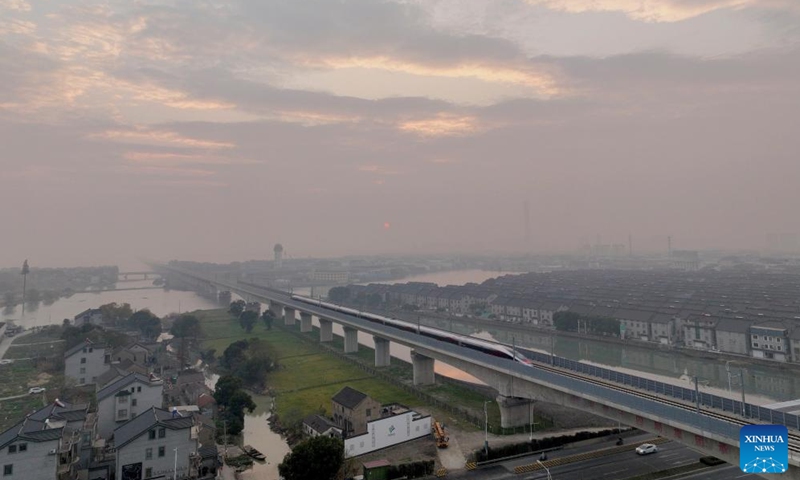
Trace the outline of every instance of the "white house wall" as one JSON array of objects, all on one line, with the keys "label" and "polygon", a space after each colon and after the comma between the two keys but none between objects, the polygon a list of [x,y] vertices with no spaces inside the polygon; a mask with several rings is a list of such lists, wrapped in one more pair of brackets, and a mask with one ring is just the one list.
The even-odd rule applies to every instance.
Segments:
[{"label": "white house wall", "polygon": [[7,465],[13,465],[13,473],[9,476],[0,477],[4,480],[53,480],[56,476],[58,455],[50,452],[59,448],[60,440],[56,439],[48,442],[16,441],[11,445],[27,444],[27,450],[23,452],[8,453],[8,446],[0,451],[0,469]]},{"label": "white house wall", "polygon": [[[86,353],[81,350],[73,354],[65,359],[65,376],[73,379],[79,385],[96,383],[96,378],[107,371],[111,366],[105,362],[105,349],[101,347],[86,347]],[[81,363],[81,359],[85,359],[85,363]],[[85,369],[82,374],[81,369]],[[93,349],[89,352],[89,348]]]},{"label": "white house wall", "polygon": [[425,416],[414,421],[413,417],[418,413],[410,411],[405,413],[369,422],[367,433],[358,436],[345,439],[345,457],[349,458],[361,455],[431,434],[431,416]]},{"label": "white house wall", "polygon": [[[165,438],[157,438],[150,440],[147,432],[117,450],[116,480],[122,479],[122,470],[125,465],[141,463],[141,478],[146,478],[145,473],[147,468],[152,468],[152,476],[157,477],[162,475],[170,480],[173,476],[176,455],[174,449],[177,448],[177,477],[181,478],[189,474],[189,455],[197,452],[197,441],[190,438],[191,429],[171,430],[167,428]],[[165,454],[162,458],[158,456],[159,447],[164,447]],[[147,449],[152,449],[152,458],[147,460],[146,455]]]},{"label": "white house wall", "polygon": [[[124,421],[118,422],[116,420],[117,413],[119,409],[128,409],[128,414],[125,420],[129,420],[146,410],[154,406],[161,409],[163,402],[163,383],[152,386],[137,381],[119,390],[129,390],[133,388],[137,390],[141,386],[142,392],[137,391],[128,396],[128,403],[123,405],[119,404],[116,395],[117,392],[103,399],[98,402],[98,434],[105,439],[109,439],[115,428],[124,423]],[[136,406],[132,406],[132,399],[136,399]]]}]

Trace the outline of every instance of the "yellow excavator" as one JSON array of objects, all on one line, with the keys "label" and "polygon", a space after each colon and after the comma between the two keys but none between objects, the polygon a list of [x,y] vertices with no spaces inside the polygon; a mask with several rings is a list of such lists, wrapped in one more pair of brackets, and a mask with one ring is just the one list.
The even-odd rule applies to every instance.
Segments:
[{"label": "yellow excavator", "polygon": [[446,436],[444,427],[440,422],[436,421],[433,425],[432,429],[436,442],[438,448],[448,448],[449,437]]}]

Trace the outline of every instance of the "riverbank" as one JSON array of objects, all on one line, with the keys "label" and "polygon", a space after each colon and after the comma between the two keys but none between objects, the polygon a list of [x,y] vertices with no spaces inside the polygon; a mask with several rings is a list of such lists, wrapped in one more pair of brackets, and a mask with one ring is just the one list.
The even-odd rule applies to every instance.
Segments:
[{"label": "riverbank", "polygon": [[[557,330],[530,324],[517,324],[498,320],[475,317],[457,316],[427,310],[410,312],[399,310],[393,310],[373,309],[376,313],[416,322],[419,316],[425,324],[425,320],[436,322],[459,323],[466,326],[481,327],[488,329],[500,329],[512,332],[529,333],[539,333],[545,336],[552,336],[556,338],[566,338],[599,342],[632,348],[638,348],[658,351],[664,353],[681,355],[689,358],[703,360],[730,361],[738,365],[745,364],[767,368],[772,368],[786,372],[800,372],[800,364],[788,363],[760,359],[726,352],[702,350],[683,346],[671,346],[658,343],[627,339],[611,336],[594,335],[575,332]],[[441,325],[427,325],[441,327]]]}]

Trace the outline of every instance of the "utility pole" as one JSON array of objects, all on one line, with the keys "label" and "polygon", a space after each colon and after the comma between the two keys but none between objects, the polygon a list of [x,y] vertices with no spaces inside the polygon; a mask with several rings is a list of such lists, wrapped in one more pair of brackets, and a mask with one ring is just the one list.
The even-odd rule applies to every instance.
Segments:
[{"label": "utility pole", "polygon": [[485,441],[484,448],[487,459],[488,461],[488,415],[487,404],[492,402],[490,401],[485,401],[484,403],[485,425]]},{"label": "utility pole", "polygon": [[25,314],[26,292],[26,285],[27,275],[30,271],[27,258],[26,260],[25,258],[21,272],[23,276],[23,288],[22,303],[22,307],[21,320]]},{"label": "utility pole", "polygon": [[746,418],[745,411],[746,411],[745,406],[746,405],[745,400],[745,377],[744,373],[745,371],[743,367],[740,370],[741,396],[742,394],[742,416]]},{"label": "utility pole", "polygon": [[174,448],[175,455],[174,456],[174,467],[173,480],[176,480],[177,476],[177,461],[178,447]]},{"label": "utility pole", "polygon": [[696,399],[696,408],[698,414],[700,411],[700,398],[699,393],[698,376],[695,375],[694,378],[695,389]]},{"label": "utility pole", "polygon": [[552,480],[552,477],[549,470],[541,461],[542,460],[537,460],[537,463],[543,468],[544,468],[547,474],[547,480]]}]

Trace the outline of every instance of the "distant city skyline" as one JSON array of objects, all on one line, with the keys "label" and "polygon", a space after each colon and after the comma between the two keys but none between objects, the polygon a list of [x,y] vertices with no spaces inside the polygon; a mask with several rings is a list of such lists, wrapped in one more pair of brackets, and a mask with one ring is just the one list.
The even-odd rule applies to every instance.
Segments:
[{"label": "distant city skyline", "polygon": [[[28,257],[32,266],[97,265],[135,256],[223,261],[271,257],[274,243],[284,244],[287,257],[460,252],[573,252],[581,248],[580,238],[600,235],[610,243],[627,245],[630,233],[636,253],[660,251],[668,234],[679,249],[784,250],[793,241],[768,239],[800,230],[794,207],[800,203],[797,123],[800,119],[800,7],[796,0],[641,0],[405,0],[291,1],[169,2],[0,0],[0,189],[1,265],[15,266]],[[527,204],[530,224],[521,226],[520,207]]]}]

